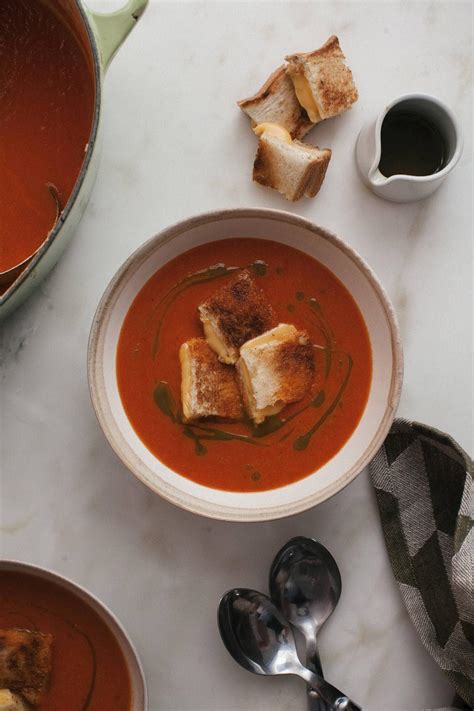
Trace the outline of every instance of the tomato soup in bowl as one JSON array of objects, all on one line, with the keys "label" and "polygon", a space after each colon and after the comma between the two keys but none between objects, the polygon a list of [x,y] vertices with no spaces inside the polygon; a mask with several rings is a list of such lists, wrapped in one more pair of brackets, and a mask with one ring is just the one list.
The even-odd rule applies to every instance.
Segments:
[{"label": "tomato soup in bowl", "polygon": [[[349,247],[329,233],[293,215],[269,210],[233,210],[198,217],[169,229],[140,248],[121,269],[105,293],[92,328],[89,352],[89,377],[93,402],[104,432],[121,458],[146,484],[173,502],[198,513],[233,520],[263,520],[301,511],[327,498],[353,479],[375,453],[392,421],[401,385],[401,349],[393,310],[372,272]],[[280,392],[289,392],[289,397],[259,419],[249,408],[240,366],[245,349],[263,344],[250,338],[240,349],[237,363],[220,363],[199,315],[199,308],[222,295],[221,307],[238,331],[242,326],[232,304],[226,304],[224,295],[238,283],[240,274],[253,283],[257,301],[271,312],[271,320],[252,335],[281,333],[296,334],[300,345],[282,344],[283,361],[269,366],[279,371]],[[181,360],[183,343],[198,349],[198,367],[194,361],[190,373],[205,372],[204,392],[217,377],[217,391],[244,402],[230,411],[213,410],[209,418],[186,412],[186,395]],[[260,390],[268,390],[271,371],[260,371]],[[301,381],[297,395],[292,389],[297,378]]]},{"label": "tomato soup in bowl", "polygon": [[130,639],[115,617],[95,598],[77,585],[52,572],[20,562],[0,560],[0,636],[2,652],[0,659],[0,688],[7,688],[20,699],[31,704],[31,708],[42,711],[147,711],[147,697],[143,671]]}]

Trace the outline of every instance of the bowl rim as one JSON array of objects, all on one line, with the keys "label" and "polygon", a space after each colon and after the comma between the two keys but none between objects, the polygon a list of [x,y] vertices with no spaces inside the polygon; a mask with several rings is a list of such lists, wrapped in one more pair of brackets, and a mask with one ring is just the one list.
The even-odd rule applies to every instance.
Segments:
[{"label": "bowl rim", "polygon": [[[400,331],[395,311],[381,283],[371,268],[353,248],[333,233],[296,214],[287,211],[256,207],[250,208],[236,208],[209,211],[177,221],[161,230],[142,244],[123,262],[109,282],[100,300],[92,321],[87,352],[87,371],[90,397],[98,421],[109,444],[127,469],[153,492],[182,509],[213,519],[240,522],[268,521],[286,517],[305,511],[337,494],[356,478],[363,469],[373,458],[382,444],[391,426],[400,398],[403,379],[403,352]],[[241,218],[264,219],[287,223],[313,232],[329,242],[351,259],[369,282],[380,301],[387,319],[390,333],[393,364],[389,395],[384,415],[369,445],[362,456],[333,484],[289,504],[265,507],[255,510],[205,503],[199,498],[190,494],[184,495],[184,500],[163,486],[153,486],[142,470],[147,468],[137,455],[128,456],[109,425],[108,416],[104,410],[99,382],[99,344],[101,335],[109,320],[111,312],[110,306],[117,290],[137,260],[143,261],[156,249],[166,244],[173,238],[205,224]],[[113,413],[107,405],[106,409],[114,420]]]},{"label": "bowl rim", "polygon": [[[139,655],[131,638],[121,622],[105,603],[87,589],[66,576],[48,568],[16,559],[0,557],[0,572],[16,572],[28,574],[50,581],[71,592],[78,594],[79,598],[87,604],[92,603],[92,607],[101,617],[117,641],[116,631],[109,625],[109,618],[122,636],[122,640],[128,648],[136,666],[137,676],[141,686],[137,692],[143,696],[143,711],[148,711],[148,695],[145,675]],[[132,685],[132,676],[129,669],[131,683]]]}]

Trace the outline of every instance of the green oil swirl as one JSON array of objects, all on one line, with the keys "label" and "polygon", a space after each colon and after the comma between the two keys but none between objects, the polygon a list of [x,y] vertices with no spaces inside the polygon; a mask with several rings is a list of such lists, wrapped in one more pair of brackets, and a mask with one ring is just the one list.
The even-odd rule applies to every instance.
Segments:
[{"label": "green oil swirl", "polygon": [[[159,348],[161,334],[165,317],[168,310],[179,295],[189,288],[193,286],[218,279],[243,269],[251,269],[256,275],[261,277],[266,275],[268,266],[263,260],[255,260],[254,262],[243,267],[235,266],[229,267],[222,263],[210,266],[207,268],[188,275],[178,282],[167,292],[158,305],[157,310],[161,311],[158,321],[158,325],[152,345],[152,357],[155,358]],[[156,317],[156,310],[152,316]]]},{"label": "green oil swirl", "polygon": [[277,415],[273,415],[266,418],[263,423],[252,427],[252,433],[254,437],[264,437],[284,427],[289,423],[311,407],[317,408],[321,406],[325,400],[325,391],[319,391],[313,399],[307,404],[286,418],[281,418]]},{"label": "green oil swirl", "polygon": [[348,365],[347,370],[341,385],[336,395],[331,403],[324,413],[307,432],[296,439],[293,444],[293,448],[298,451],[306,449],[312,437],[334,411],[340,402],[349,381],[353,365],[353,360],[350,355],[346,354],[348,359]]},{"label": "green oil swirl", "polygon": [[[70,628],[72,632],[77,634],[84,639],[90,654],[91,660],[91,671],[86,695],[81,706],[80,711],[88,711],[93,699],[95,691],[97,675],[97,656],[95,647],[90,638],[77,623],[73,622],[67,618],[41,605],[33,604],[32,607],[44,613],[46,613],[63,623]],[[30,628],[37,630],[38,626],[34,623]]]},{"label": "green oil swirl", "polygon": [[155,388],[154,393],[154,401],[163,414],[173,422],[181,426],[184,435],[195,442],[195,453],[199,456],[207,455],[207,448],[201,443],[204,441],[224,441],[237,440],[251,445],[260,446],[269,446],[256,441],[251,436],[239,434],[193,422],[186,422],[181,411],[176,405],[169,384],[164,381],[160,381]]},{"label": "green oil swirl", "polygon": [[165,416],[169,417],[174,422],[178,422],[177,415],[177,409],[168,383],[160,380],[154,391],[154,400],[156,404]]},{"label": "green oil swirl", "polygon": [[178,296],[192,286],[224,277],[239,269],[239,267],[228,267],[223,264],[216,264],[205,269],[188,275],[174,285],[165,295],[158,306],[161,312],[152,346],[152,355],[154,359],[159,349],[160,339],[164,321],[167,311]]}]

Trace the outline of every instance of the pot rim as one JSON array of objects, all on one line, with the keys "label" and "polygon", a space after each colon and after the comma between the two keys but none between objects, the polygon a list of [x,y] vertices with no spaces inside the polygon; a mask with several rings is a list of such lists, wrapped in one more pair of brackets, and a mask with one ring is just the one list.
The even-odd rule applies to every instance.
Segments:
[{"label": "pot rim", "polygon": [[71,194],[54,227],[49,235],[31,259],[31,261],[4,293],[0,295],[0,305],[4,306],[8,301],[22,286],[25,281],[34,270],[39,262],[55,241],[75,205],[91,162],[96,143],[99,126],[102,100],[102,68],[101,57],[95,34],[86,9],[82,0],[73,0],[82,19],[90,44],[94,66],[95,96],[93,118],[87,146],[82,164]]}]

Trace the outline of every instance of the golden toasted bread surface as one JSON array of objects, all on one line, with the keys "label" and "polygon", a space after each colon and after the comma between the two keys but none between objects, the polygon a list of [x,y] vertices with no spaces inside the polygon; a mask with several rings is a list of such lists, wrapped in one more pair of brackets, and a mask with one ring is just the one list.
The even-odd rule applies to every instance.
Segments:
[{"label": "golden toasted bread surface", "polygon": [[238,272],[220,289],[198,308],[200,318],[203,323],[206,336],[209,343],[224,362],[235,363],[239,355],[239,349],[243,343],[267,330],[276,322],[274,312],[265,294],[256,283],[249,270],[243,270]]},{"label": "golden toasted bread surface", "polygon": [[[332,154],[331,149],[321,149],[320,153],[315,164],[313,164],[313,170],[306,176],[305,188],[304,192],[307,197],[315,197],[323,184]],[[299,144],[304,146],[306,144]]]},{"label": "golden toasted bread surface", "polygon": [[242,415],[242,408],[240,394],[235,369],[231,366],[221,363],[216,354],[209,346],[205,339],[199,338],[193,338],[183,344],[180,349],[180,357],[182,374],[181,389],[181,395],[184,418],[188,421],[210,417],[214,417],[227,420],[239,420]]},{"label": "golden toasted bread surface", "polygon": [[288,63],[288,73],[294,78],[303,74],[308,83],[308,88],[316,104],[321,119],[329,118],[337,115],[349,109],[358,98],[358,92],[354,82],[352,72],[345,62],[345,56],[340,47],[338,38],[332,35],[322,47],[311,52],[294,54],[286,57]]},{"label": "golden toasted bread surface", "polygon": [[292,138],[301,138],[315,125],[310,121],[306,111],[300,104],[297,98],[292,81],[286,71],[286,67],[283,65],[274,71],[254,96],[237,102],[239,107],[248,115],[254,125],[264,122],[274,122],[284,127],[291,134]]},{"label": "golden toasted bread surface", "polygon": [[241,356],[237,365],[245,404],[249,414],[257,423],[262,422],[265,417],[282,409],[285,405],[302,399],[312,386],[315,369],[313,347],[306,332],[298,330],[291,324],[279,324],[278,326],[245,344],[241,350]]},{"label": "golden toasted bread surface", "polygon": [[39,704],[48,685],[52,664],[52,646],[53,640],[52,635],[33,631],[17,629],[0,630],[0,688],[7,688],[22,695],[32,704]]},{"label": "golden toasted bread surface", "polygon": [[296,140],[289,146],[275,137],[263,134],[259,141],[253,168],[253,180],[260,184],[277,190],[285,196],[289,201],[297,201],[304,196],[313,197],[318,193],[324,180],[331,156],[331,149],[320,149]]}]

